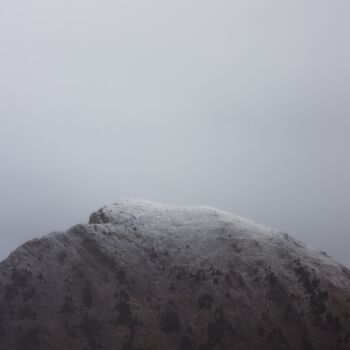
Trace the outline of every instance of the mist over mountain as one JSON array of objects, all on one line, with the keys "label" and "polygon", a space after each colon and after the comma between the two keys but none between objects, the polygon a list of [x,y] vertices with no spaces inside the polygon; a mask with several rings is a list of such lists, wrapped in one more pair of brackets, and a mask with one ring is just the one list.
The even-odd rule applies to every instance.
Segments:
[{"label": "mist over mountain", "polygon": [[0,122],[0,215],[1,229],[0,261],[23,242],[55,230],[62,230],[86,219],[86,214],[118,198],[139,196],[163,203],[193,205],[199,203],[217,207],[289,232],[307,244],[325,251],[349,267],[350,147],[350,44],[350,1],[310,0],[306,1],[246,0],[224,1],[198,0],[136,0],[74,1],[21,0],[0,2]]},{"label": "mist over mountain", "polygon": [[309,350],[350,349],[350,271],[325,254],[308,248],[285,233],[274,230],[237,216],[208,207],[180,207],[163,205],[142,200],[123,200],[92,213],[88,224],[79,224],[64,232],[55,232],[41,238],[32,240],[21,246],[0,264],[0,350],[57,350],[70,349],[93,350],[104,349],[108,350],[213,349],[304,349]]}]

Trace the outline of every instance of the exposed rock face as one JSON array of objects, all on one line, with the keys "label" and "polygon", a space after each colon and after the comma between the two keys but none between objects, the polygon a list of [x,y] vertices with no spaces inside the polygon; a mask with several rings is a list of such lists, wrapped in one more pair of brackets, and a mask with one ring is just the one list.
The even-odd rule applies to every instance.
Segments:
[{"label": "exposed rock face", "polygon": [[199,207],[193,208],[166,206],[139,200],[127,200],[99,210],[91,215],[89,224],[76,226],[65,232],[60,232],[27,242],[0,264],[0,350],[21,350],[76,350],[155,350],[264,349],[268,350],[279,349],[311,350],[350,349],[350,271],[322,253],[309,249],[286,234],[253,223],[247,220],[210,208]]}]

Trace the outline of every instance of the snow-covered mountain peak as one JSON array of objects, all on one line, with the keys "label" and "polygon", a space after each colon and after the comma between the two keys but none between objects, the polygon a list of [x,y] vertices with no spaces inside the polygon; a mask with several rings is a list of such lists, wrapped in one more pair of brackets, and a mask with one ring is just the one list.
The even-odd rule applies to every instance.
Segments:
[{"label": "snow-covered mountain peak", "polygon": [[89,224],[111,224],[117,226],[121,226],[128,227],[132,226],[140,230],[151,227],[157,231],[162,231],[166,232],[174,230],[179,231],[186,229],[189,233],[193,231],[201,231],[205,232],[212,227],[215,228],[225,227],[239,234],[251,235],[255,238],[259,238],[256,236],[277,237],[281,236],[279,231],[254,222],[230,213],[206,206],[182,206],[168,205],[154,202],[143,199],[123,199],[111,205],[103,207],[90,215]]},{"label": "snow-covered mountain peak", "polygon": [[88,224],[77,225],[64,232],[58,232],[25,243],[0,264],[0,349],[13,350],[59,350],[63,349],[110,350],[196,350],[236,349],[253,350],[262,349],[311,350],[350,350],[350,271],[326,255],[309,248],[286,234],[232,214],[208,207],[186,207],[166,205],[135,199],[127,199],[102,208],[92,214]]}]

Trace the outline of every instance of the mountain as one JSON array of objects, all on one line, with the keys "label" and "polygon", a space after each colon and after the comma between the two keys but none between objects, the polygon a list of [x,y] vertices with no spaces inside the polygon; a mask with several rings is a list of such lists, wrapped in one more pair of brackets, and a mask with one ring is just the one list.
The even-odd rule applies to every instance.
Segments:
[{"label": "mountain", "polygon": [[350,349],[350,271],[325,254],[311,249],[284,233],[263,226],[237,216],[208,207],[182,207],[163,205],[142,200],[123,200],[92,213],[88,224],[77,225],[64,232],[55,232],[41,238],[32,240],[21,246],[0,264],[0,350],[7,350],[182,350],[209,350],[213,349],[252,350],[264,349],[319,350]]}]

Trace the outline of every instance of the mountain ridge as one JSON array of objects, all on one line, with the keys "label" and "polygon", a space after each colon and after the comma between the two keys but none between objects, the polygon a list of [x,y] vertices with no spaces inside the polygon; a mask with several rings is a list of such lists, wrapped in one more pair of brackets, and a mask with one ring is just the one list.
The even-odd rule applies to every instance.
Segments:
[{"label": "mountain ridge", "polygon": [[53,233],[25,243],[0,264],[0,348],[9,350],[56,349],[108,350],[209,349],[350,349],[350,271],[323,253],[307,247],[287,234],[211,207],[187,207],[164,205],[143,200],[129,199],[104,207],[91,214],[88,224],[79,224],[65,231]]}]

